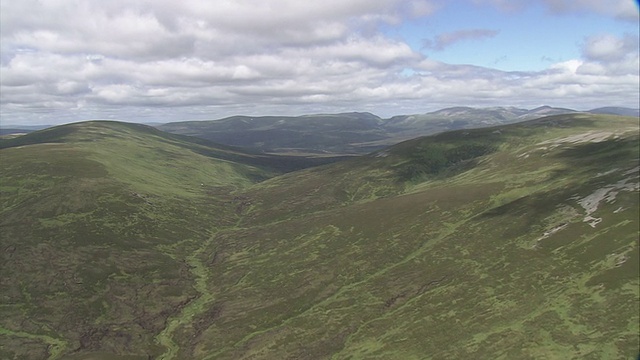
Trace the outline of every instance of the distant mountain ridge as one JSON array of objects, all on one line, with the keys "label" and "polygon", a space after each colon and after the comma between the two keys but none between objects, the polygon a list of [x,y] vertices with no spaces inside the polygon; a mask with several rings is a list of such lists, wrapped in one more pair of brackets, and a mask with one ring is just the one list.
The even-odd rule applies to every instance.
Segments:
[{"label": "distant mountain ridge", "polygon": [[300,116],[263,116],[259,117],[243,116],[234,116],[218,120],[179,122],[165,124],[157,128],[167,132],[199,137],[223,144],[252,148],[267,152],[340,153],[359,153],[351,143],[359,143],[383,140],[388,137],[381,118],[369,113],[354,113],[306,115]]},{"label": "distant mountain ridge", "polygon": [[[476,107],[456,106],[419,114],[397,115],[386,119],[367,112],[350,112],[331,114],[312,114],[297,116],[253,116],[237,115],[220,119],[211,120],[170,122],[165,124],[151,123],[147,124],[166,132],[197,137],[225,145],[240,147],[266,153],[276,153],[290,155],[362,155],[417,136],[424,136],[451,130],[501,125],[530,120],[547,116],[582,112],[574,109],[546,106],[529,109],[508,106],[486,107]],[[640,109],[621,107],[600,107],[582,113],[640,117]],[[15,134],[27,133],[48,127],[43,125],[37,126],[1,125],[0,136],[11,136]]]},{"label": "distant mountain ridge", "polygon": [[[530,110],[514,107],[494,107],[478,108],[461,106],[447,108],[422,114],[399,115],[386,119],[367,112],[358,112],[293,116],[234,116],[218,120],[174,122],[161,125],[157,128],[167,132],[199,137],[223,144],[249,148],[265,152],[310,154],[311,153],[364,154],[410,138],[459,129],[503,125],[553,115],[567,114],[580,112],[572,109],[547,106],[541,106]],[[632,116],[639,113],[637,109],[606,107],[588,111],[587,113]]]},{"label": "distant mountain ridge", "polygon": [[631,116],[640,117],[640,109],[634,109],[622,107],[600,107],[602,108],[593,109],[589,111],[589,113],[598,114],[602,114],[627,116]]}]

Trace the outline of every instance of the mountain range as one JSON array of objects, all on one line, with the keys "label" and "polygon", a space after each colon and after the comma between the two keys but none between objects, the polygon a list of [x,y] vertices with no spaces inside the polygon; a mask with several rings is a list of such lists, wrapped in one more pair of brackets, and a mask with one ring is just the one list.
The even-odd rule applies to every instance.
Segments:
[{"label": "mountain range", "polygon": [[[456,129],[485,127],[513,123],[551,115],[577,113],[577,110],[545,106],[529,110],[513,107],[497,107],[487,108],[455,107],[422,114],[394,116],[386,120],[369,113],[351,113],[296,116],[267,116],[261,117],[235,116],[218,120],[177,122],[160,125],[157,127],[164,131],[204,138],[218,143],[254,149],[262,152],[293,154],[365,154],[408,139]],[[633,116],[640,117],[638,109],[607,107],[590,110],[586,113]]]},{"label": "mountain range", "polygon": [[[569,112],[504,125],[489,118],[479,127],[458,129],[410,139],[363,155],[338,158],[318,156],[285,156],[213,143],[204,139],[164,132],[150,126],[106,121],[90,121],[54,127],[0,141],[0,250],[0,359],[130,360],[159,359],[534,359],[634,358],[638,353],[639,326],[640,132],[637,117]],[[263,130],[314,126],[343,127],[356,134],[381,120],[370,114],[329,115],[313,125],[309,118],[239,118],[219,122],[239,133],[263,126]],[[418,120],[396,118],[397,127],[422,126]],[[460,117],[469,109],[449,109],[436,116]],[[308,151],[310,147],[291,147],[277,152]],[[493,110],[497,118],[507,110]]]}]

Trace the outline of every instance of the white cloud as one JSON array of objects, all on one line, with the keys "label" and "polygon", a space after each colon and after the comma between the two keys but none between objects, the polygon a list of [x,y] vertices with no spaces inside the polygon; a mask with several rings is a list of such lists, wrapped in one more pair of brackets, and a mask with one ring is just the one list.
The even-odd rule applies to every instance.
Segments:
[{"label": "white cloud", "polygon": [[599,0],[545,0],[545,2],[553,12],[560,13],[582,12],[585,11],[597,13],[620,19],[631,21],[638,21],[639,17],[637,5],[634,2],[634,0],[609,0],[605,1]]},{"label": "white cloud", "polygon": [[[427,13],[432,9],[427,1],[412,1],[406,10],[402,0],[381,0],[373,2],[364,0],[327,0],[313,3],[287,0],[253,1],[219,1],[214,4],[195,0],[176,1],[42,1],[25,0],[18,2],[3,2],[1,16],[2,38],[23,47],[31,47],[55,53],[76,53],[81,52],[96,53],[108,56],[138,59],[161,58],[193,55],[206,58],[215,58],[227,53],[252,52],[282,46],[311,46],[344,39],[351,31],[353,26],[384,21],[392,21],[404,12]],[[72,21],[58,21],[68,18]]]},{"label": "white cloud", "polygon": [[[621,99],[638,98],[638,58],[633,35],[622,38],[605,35],[585,39],[582,59],[556,64],[542,72],[507,72],[476,66],[447,64],[428,59],[401,40],[387,36],[377,29],[380,24],[392,25],[405,19],[432,15],[438,8],[436,2],[419,0],[328,0],[313,3],[290,0],[251,1],[247,0],[219,1],[214,5],[200,1],[143,0],[139,1],[24,0],[2,2],[0,13],[1,39],[0,86],[1,122],[23,121],[52,123],[97,118],[163,121],[227,116],[239,113],[272,114],[366,110],[385,116],[403,113],[422,112],[429,108],[452,105],[517,105],[531,102],[590,107],[596,97],[604,104],[621,105]],[[494,30],[476,29],[443,34],[435,40],[438,47],[445,47],[458,41],[488,38],[496,34]]]},{"label": "white cloud", "polygon": [[627,34],[622,38],[609,34],[604,34],[602,35],[593,36],[586,39],[583,49],[583,53],[586,58],[593,61],[612,62],[624,60],[625,58],[632,57],[637,58],[639,50],[638,49],[640,42],[638,35]]},{"label": "white cloud", "polygon": [[[541,2],[550,12],[558,14],[569,13],[579,13],[590,12],[612,17],[618,19],[637,22],[639,19],[638,7],[633,0],[542,0],[537,2]],[[528,0],[472,0],[476,3],[481,4],[490,4],[502,10],[510,12],[518,11],[526,7],[536,3],[536,2]]]}]

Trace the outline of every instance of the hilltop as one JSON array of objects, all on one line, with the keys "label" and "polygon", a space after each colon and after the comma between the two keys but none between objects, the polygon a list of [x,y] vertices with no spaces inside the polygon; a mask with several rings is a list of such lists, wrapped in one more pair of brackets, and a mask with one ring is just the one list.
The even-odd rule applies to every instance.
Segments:
[{"label": "hilltop", "polygon": [[451,131],[408,140],[359,157],[284,173],[270,157],[122,123],[82,123],[59,127],[0,142],[3,255],[0,328],[2,357],[66,359],[214,359],[509,358],[621,358],[637,356],[640,313],[638,309],[639,128],[637,118],[577,113],[550,116],[514,124]]},{"label": "hilltop", "polygon": [[138,146],[143,144],[136,141],[143,139],[153,143],[143,147],[151,153],[155,149],[161,151],[167,151],[162,146],[170,146],[177,149],[202,155],[206,157],[254,166],[275,174],[338,161],[345,158],[340,156],[308,157],[269,155],[250,150],[222,144],[200,138],[168,133],[147,125],[112,121],[88,121],[47,128],[36,132],[29,133],[24,136],[0,139],[0,149],[18,146],[40,144],[80,144],[100,141],[106,147],[123,145],[123,148],[113,149],[122,153],[118,156],[133,158],[138,154],[126,154],[126,149],[132,146]]}]

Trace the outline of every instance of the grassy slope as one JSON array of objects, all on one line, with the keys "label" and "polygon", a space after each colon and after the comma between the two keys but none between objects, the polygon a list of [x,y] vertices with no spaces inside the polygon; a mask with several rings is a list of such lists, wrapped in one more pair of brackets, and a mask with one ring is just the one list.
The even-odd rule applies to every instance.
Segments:
[{"label": "grassy slope", "polygon": [[[638,353],[638,119],[580,114],[554,117],[498,128],[459,131],[413,140],[366,157],[283,175],[247,188],[242,176],[225,177],[230,184],[212,184],[208,201],[199,196],[197,183],[172,187],[187,180],[178,175],[160,183],[140,184],[141,176],[130,175],[114,161],[94,168],[115,168],[120,179],[92,196],[102,201],[97,209],[112,209],[102,204],[126,204],[134,208],[99,212],[78,200],[91,197],[56,198],[40,188],[82,189],[78,182],[108,183],[109,175],[90,177],[79,170],[71,180],[65,167],[29,164],[43,174],[0,183],[13,202],[5,205],[2,226],[14,232],[3,238],[7,265],[2,282],[2,330],[8,353],[22,353],[27,358],[52,356],[73,353],[72,359],[111,358],[109,354],[151,355],[164,359],[269,359],[302,358],[362,359],[461,358],[626,358]],[[16,151],[26,160],[29,147],[40,158],[38,147],[64,147],[68,145],[36,145],[2,151]],[[80,161],[99,162],[102,157],[79,145],[68,150],[89,152]],[[27,202],[37,199],[49,213],[20,213],[21,209],[41,208]],[[66,159],[47,152],[56,162]],[[226,187],[239,190],[228,197]],[[63,180],[49,175],[59,170]],[[44,206],[51,197],[57,205]],[[166,171],[148,168],[148,174]]]},{"label": "grassy slope", "polygon": [[215,226],[225,226],[236,221],[230,192],[272,175],[267,170],[219,159],[224,158],[248,159],[250,155],[190,142],[181,137],[169,136],[149,127],[111,122],[89,122],[53,128],[1,143],[0,163],[2,167],[0,186],[2,204],[1,235],[3,254],[0,327],[3,345],[1,358],[55,358],[64,353],[101,351],[123,354],[161,354],[165,350],[154,337],[166,327],[168,318],[176,316],[200,295],[192,283],[197,276],[188,256],[207,239]]},{"label": "grassy slope", "polygon": [[638,119],[579,115],[554,117],[519,125],[490,129],[459,131],[411,141],[365,158],[281,176],[256,185],[243,194],[253,206],[236,228],[220,231],[202,255],[209,258],[211,310],[178,333],[182,358],[251,359],[298,358],[365,359],[458,358],[626,358],[638,352]]}]

